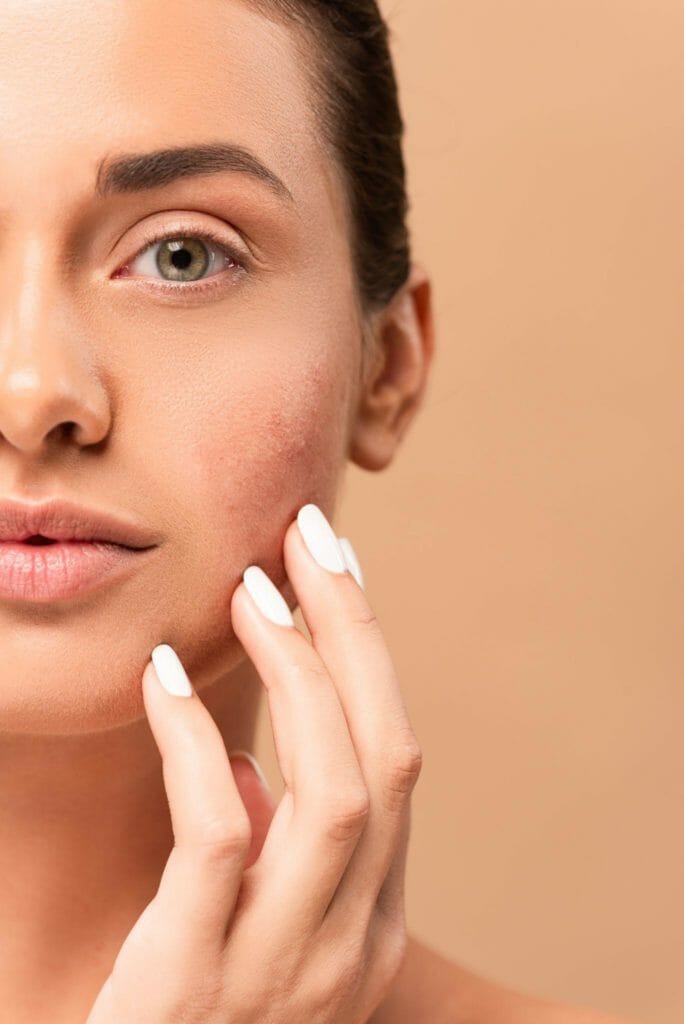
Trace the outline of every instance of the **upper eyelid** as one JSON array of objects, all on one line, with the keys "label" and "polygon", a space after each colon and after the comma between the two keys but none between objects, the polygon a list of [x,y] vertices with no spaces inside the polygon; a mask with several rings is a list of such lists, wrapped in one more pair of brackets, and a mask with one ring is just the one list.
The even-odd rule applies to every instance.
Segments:
[{"label": "upper eyelid", "polygon": [[125,260],[123,265],[129,265],[136,260],[151,247],[161,242],[186,237],[207,241],[218,248],[224,250],[227,255],[246,266],[254,258],[250,252],[246,252],[244,246],[239,246],[228,240],[221,237],[220,231],[189,224],[184,225],[178,224],[151,230],[149,237],[144,239],[136,248],[132,255]]},{"label": "upper eyelid", "polygon": [[[173,235],[192,234],[196,236],[205,235],[210,238],[214,235],[216,243],[235,251],[236,255],[242,255],[245,260],[252,260],[256,266],[265,265],[264,258],[259,246],[243,226],[239,228],[221,214],[207,206],[195,208],[191,204],[151,210],[134,223],[122,228],[108,244],[106,256],[109,261],[114,257],[114,253],[125,249],[123,256],[117,256],[118,260],[134,258],[148,246]],[[127,240],[130,234],[143,238],[132,247]]]}]

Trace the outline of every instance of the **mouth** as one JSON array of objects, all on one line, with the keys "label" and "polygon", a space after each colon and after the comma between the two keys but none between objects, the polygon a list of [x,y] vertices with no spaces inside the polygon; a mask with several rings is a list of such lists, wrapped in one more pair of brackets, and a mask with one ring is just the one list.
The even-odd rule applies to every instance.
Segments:
[{"label": "mouth", "polygon": [[19,541],[0,540],[0,544],[18,544],[36,546],[58,545],[63,543],[80,544],[91,543],[124,548],[128,550],[147,550],[144,548],[134,548],[126,545],[94,538],[90,541],[81,540],[76,538],[63,538],[59,540],[38,534]]},{"label": "mouth", "polygon": [[36,534],[21,541],[11,540],[0,541],[0,601],[20,601],[42,604],[71,598],[97,589],[134,571],[150,552],[157,549],[157,545],[143,548],[134,548],[109,541],[69,539],[55,539]]},{"label": "mouth", "polygon": [[39,534],[34,536],[26,538],[24,541],[16,543],[21,543],[38,546],[55,544],[58,543],[55,539],[49,538]]},{"label": "mouth", "polygon": [[29,503],[11,498],[0,501],[0,540],[22,543],[28,542],[33,545],[49,545],[50,542],[75,541],[110,543],[137,550],[158,545],[160,538],[144,524],[131,519],[126,515],[119,515],[108,509],[80,505],[75,502],[57,498],[40,503]]},{"label": "mouth", "polygon": [[148,548],[139,548],[108,540],[95,537],[87,540],[73,537],[53,538],[38,534],[20,540],[16,539],[0,539],[0,551],[12,547],[25,548],[52,547],[59,548],[67,545],[71,546],[111,548],[134,552],[148,550]]}]

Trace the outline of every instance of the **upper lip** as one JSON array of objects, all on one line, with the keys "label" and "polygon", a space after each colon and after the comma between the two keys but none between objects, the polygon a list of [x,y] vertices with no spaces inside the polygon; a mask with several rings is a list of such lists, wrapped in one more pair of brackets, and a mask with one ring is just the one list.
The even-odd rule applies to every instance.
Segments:
[{"label": "upper lip", "polygon": [[108,511],[82,506],[69,501],[56,499],[37,504],[9,499],[0,500],[0,541],[14,541],[19,542],[36,535],[55,540],[102,541],[137,549],[155,546],[159,540],[141,525],[128,519],[117,516]]}]

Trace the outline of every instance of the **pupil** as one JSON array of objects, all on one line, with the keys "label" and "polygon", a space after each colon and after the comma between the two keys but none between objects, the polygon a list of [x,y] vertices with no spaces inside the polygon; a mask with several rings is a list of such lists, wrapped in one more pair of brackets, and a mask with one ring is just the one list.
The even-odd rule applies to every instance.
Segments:
[{"label": "pupil", "polygon": [[181,249],[173,253],[172,261],[177,268],[181,269],[186,269],[192,258],[187,249]]}]

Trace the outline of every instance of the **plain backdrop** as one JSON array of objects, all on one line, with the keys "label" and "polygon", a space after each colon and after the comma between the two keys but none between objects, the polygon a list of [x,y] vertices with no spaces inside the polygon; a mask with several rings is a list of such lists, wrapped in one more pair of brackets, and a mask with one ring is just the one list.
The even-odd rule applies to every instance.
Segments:
[{"label": "plain backdrop", "polygon": [[[391,28],[405,120],[414,256],[429,267],[435,288],[437,351],[428,399],[392,466],[379,475],[350,467],[334,524],[357,549],[425,757],[413,802],[413,825],[407,876],[407,912],[411,934],[472,970],[549,998],[591,1005],[659,1024],[680,1024],[684,1017],[684,758],[683,745],[684,490],[682,461],[684,364],[682,293],[684,222],[684,5],[674,0],[390,0],[383,5]],[[256,749],[276,792],[282,792],[265,704]]]}]

